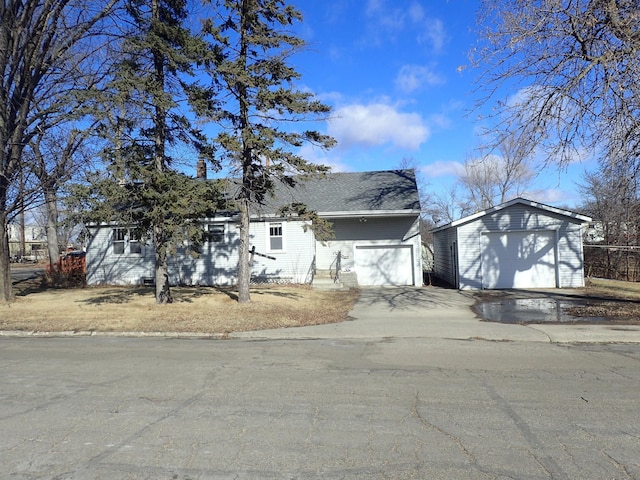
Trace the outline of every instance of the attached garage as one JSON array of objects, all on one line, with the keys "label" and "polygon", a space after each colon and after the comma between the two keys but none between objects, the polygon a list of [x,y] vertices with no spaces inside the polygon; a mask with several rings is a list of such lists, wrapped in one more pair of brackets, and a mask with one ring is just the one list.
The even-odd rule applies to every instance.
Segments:
[{"label": "attached garage", "polygon": [[582,229],[591,219],[581,214],[518,198],[498,206],[461,219],[434,230],[434,274],[461,289],[510,289],[580,287],[584,286],[583,252],[582,245]]},{"label": "attached garage", "polygon": [[379,285],[414,285],[413,272],[413,257],[411,245],[356,245],[354,266],[357,276],[359,285],[368,286]]}]

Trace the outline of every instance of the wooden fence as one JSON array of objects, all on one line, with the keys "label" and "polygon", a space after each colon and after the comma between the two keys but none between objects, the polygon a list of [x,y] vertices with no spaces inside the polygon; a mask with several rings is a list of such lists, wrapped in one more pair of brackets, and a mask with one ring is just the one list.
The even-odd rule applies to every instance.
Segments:
[{"label": "wooden fence", "polygon": [[84,252],[70,252],[60,256],[57,262],[52,264],[48,264],[46,268],[48,275],[58,281],[62,279],[73,283],[84,282],[86,271],[86,257]]}]

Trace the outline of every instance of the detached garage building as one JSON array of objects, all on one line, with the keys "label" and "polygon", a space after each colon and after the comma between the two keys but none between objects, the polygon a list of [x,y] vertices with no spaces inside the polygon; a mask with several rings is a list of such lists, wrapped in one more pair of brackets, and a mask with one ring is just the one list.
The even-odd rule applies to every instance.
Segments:
[{"label": "detached garage building", "polygon": [[576,213],[521,198],[517,198],[498,206],[463,218],[433,230],[434,240],[434,274],[460,289],[503,289],[584,287],[584,268],[582,234],[583,226],[590,222],[591,218]]}]

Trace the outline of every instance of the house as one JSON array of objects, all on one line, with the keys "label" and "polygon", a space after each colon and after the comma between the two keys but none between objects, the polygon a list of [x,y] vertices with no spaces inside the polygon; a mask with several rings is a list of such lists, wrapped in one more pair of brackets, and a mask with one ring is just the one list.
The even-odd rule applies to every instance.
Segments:
[{"label": "house", "polygon": [[46,260],[48,257],[46,232],[44,228],[36,225],[28,225],[22,226],[17,223],[8,223],[8,233],[9,253],[11,258],[24,260],[35,261]]},{"label": "house", "polygon": [[[414,172],[410,170],[326,174],[298,183],[294,188],[279,184],[273,194],[252,214],[250,228],[252,254],[252,282],[312,283],[317,276],[324,275],[335,279],[343,275],[355,276],[358,285],[422,285],[421,244],[419,226],[420,207]],[[132,229],[117,225],[102,224],[90,227],[91,237],[87,246],[87,284],[139,284],[152,281],[154,274],[154,256],[152,246],[135,237]],[[237,212],[221,212],[211,218],[201,219],[207,236],[198,257],[189,256],[184,249],[171,256],[169,262],[170,277],[173,284],[231,285],[236,283],[239,232]],[[317,240],[308,222],[297,217],[287,218],[277,213],[282,206],[294,202],[302,203],[332,224],[335,238],[326,242]]]},{"label": "house", "polygon": [[521,198],[517,198],[500,205],[457,220],[433,230],[434,244],[434,274],[460,289],[488,289],[584,287],[583,228],[591,219],[583,215]]}]

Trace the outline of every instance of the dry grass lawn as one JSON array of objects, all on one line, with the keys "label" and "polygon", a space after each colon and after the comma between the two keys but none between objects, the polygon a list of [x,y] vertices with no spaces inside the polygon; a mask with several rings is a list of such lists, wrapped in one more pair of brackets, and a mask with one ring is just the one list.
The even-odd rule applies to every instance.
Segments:
[{"label": "dry grass lawn", "polygon": [[635,300],[640,301],[640,283],[605,279],[590,278],[586,280],[587,285],[586,290],[589,296],[593,298],[607,298],[617,300]]},{"label": "dry grass lawn", "polygon": [[204,287],[176,287],[172,289],[174,303],[167,305],[156,305],[152,288],[142,287],[92,287],[69,289],[42,288],[39,280],[19,283],[15,288],[16,300],[8,304],[0,304],[0,331],[57,332],[190,332],[224,336],[231,332],[332,323],[345,321],[358,296],[358,291],[319,291],[306,286],[257,286],[252,288],[252,302],[248,304],[237,304],[235,290]]},{"label": "dry grass lawn", "polygon": [[586,297],[590,300],[588,304],[567,309],[567,313],[581,317],[604,317],[615,323],[634,324],[640,324],[640,283],[601,279],[589,279],[585,289]]},{"label": "dry grass lawn", "polygon": [[[252,303],[238,305],[236,291],[228,288],[194,287],[173,287],[174,304],[156,305],[152,288],[145,287],[95,287],[60,289],[43,287],[40,279],[17,283],[15,287],[16,299],[8,304],[0,304],[0,331],[51,332],[124,332],[197,333],[224,336],[232,332],[333,323],[345,321],[359,295],[359,291],[319,291],[306,286],[275,285],[252,287]],[[590,279],[586,288],[573,291],[572,296],[588,300],[584,305],[571,308],[567,313],[583,317],[606,317],[617,323],[640,324],[640,284],[612,280]],[[502,292],[483,292],[484,295],[505,294]]]}]

